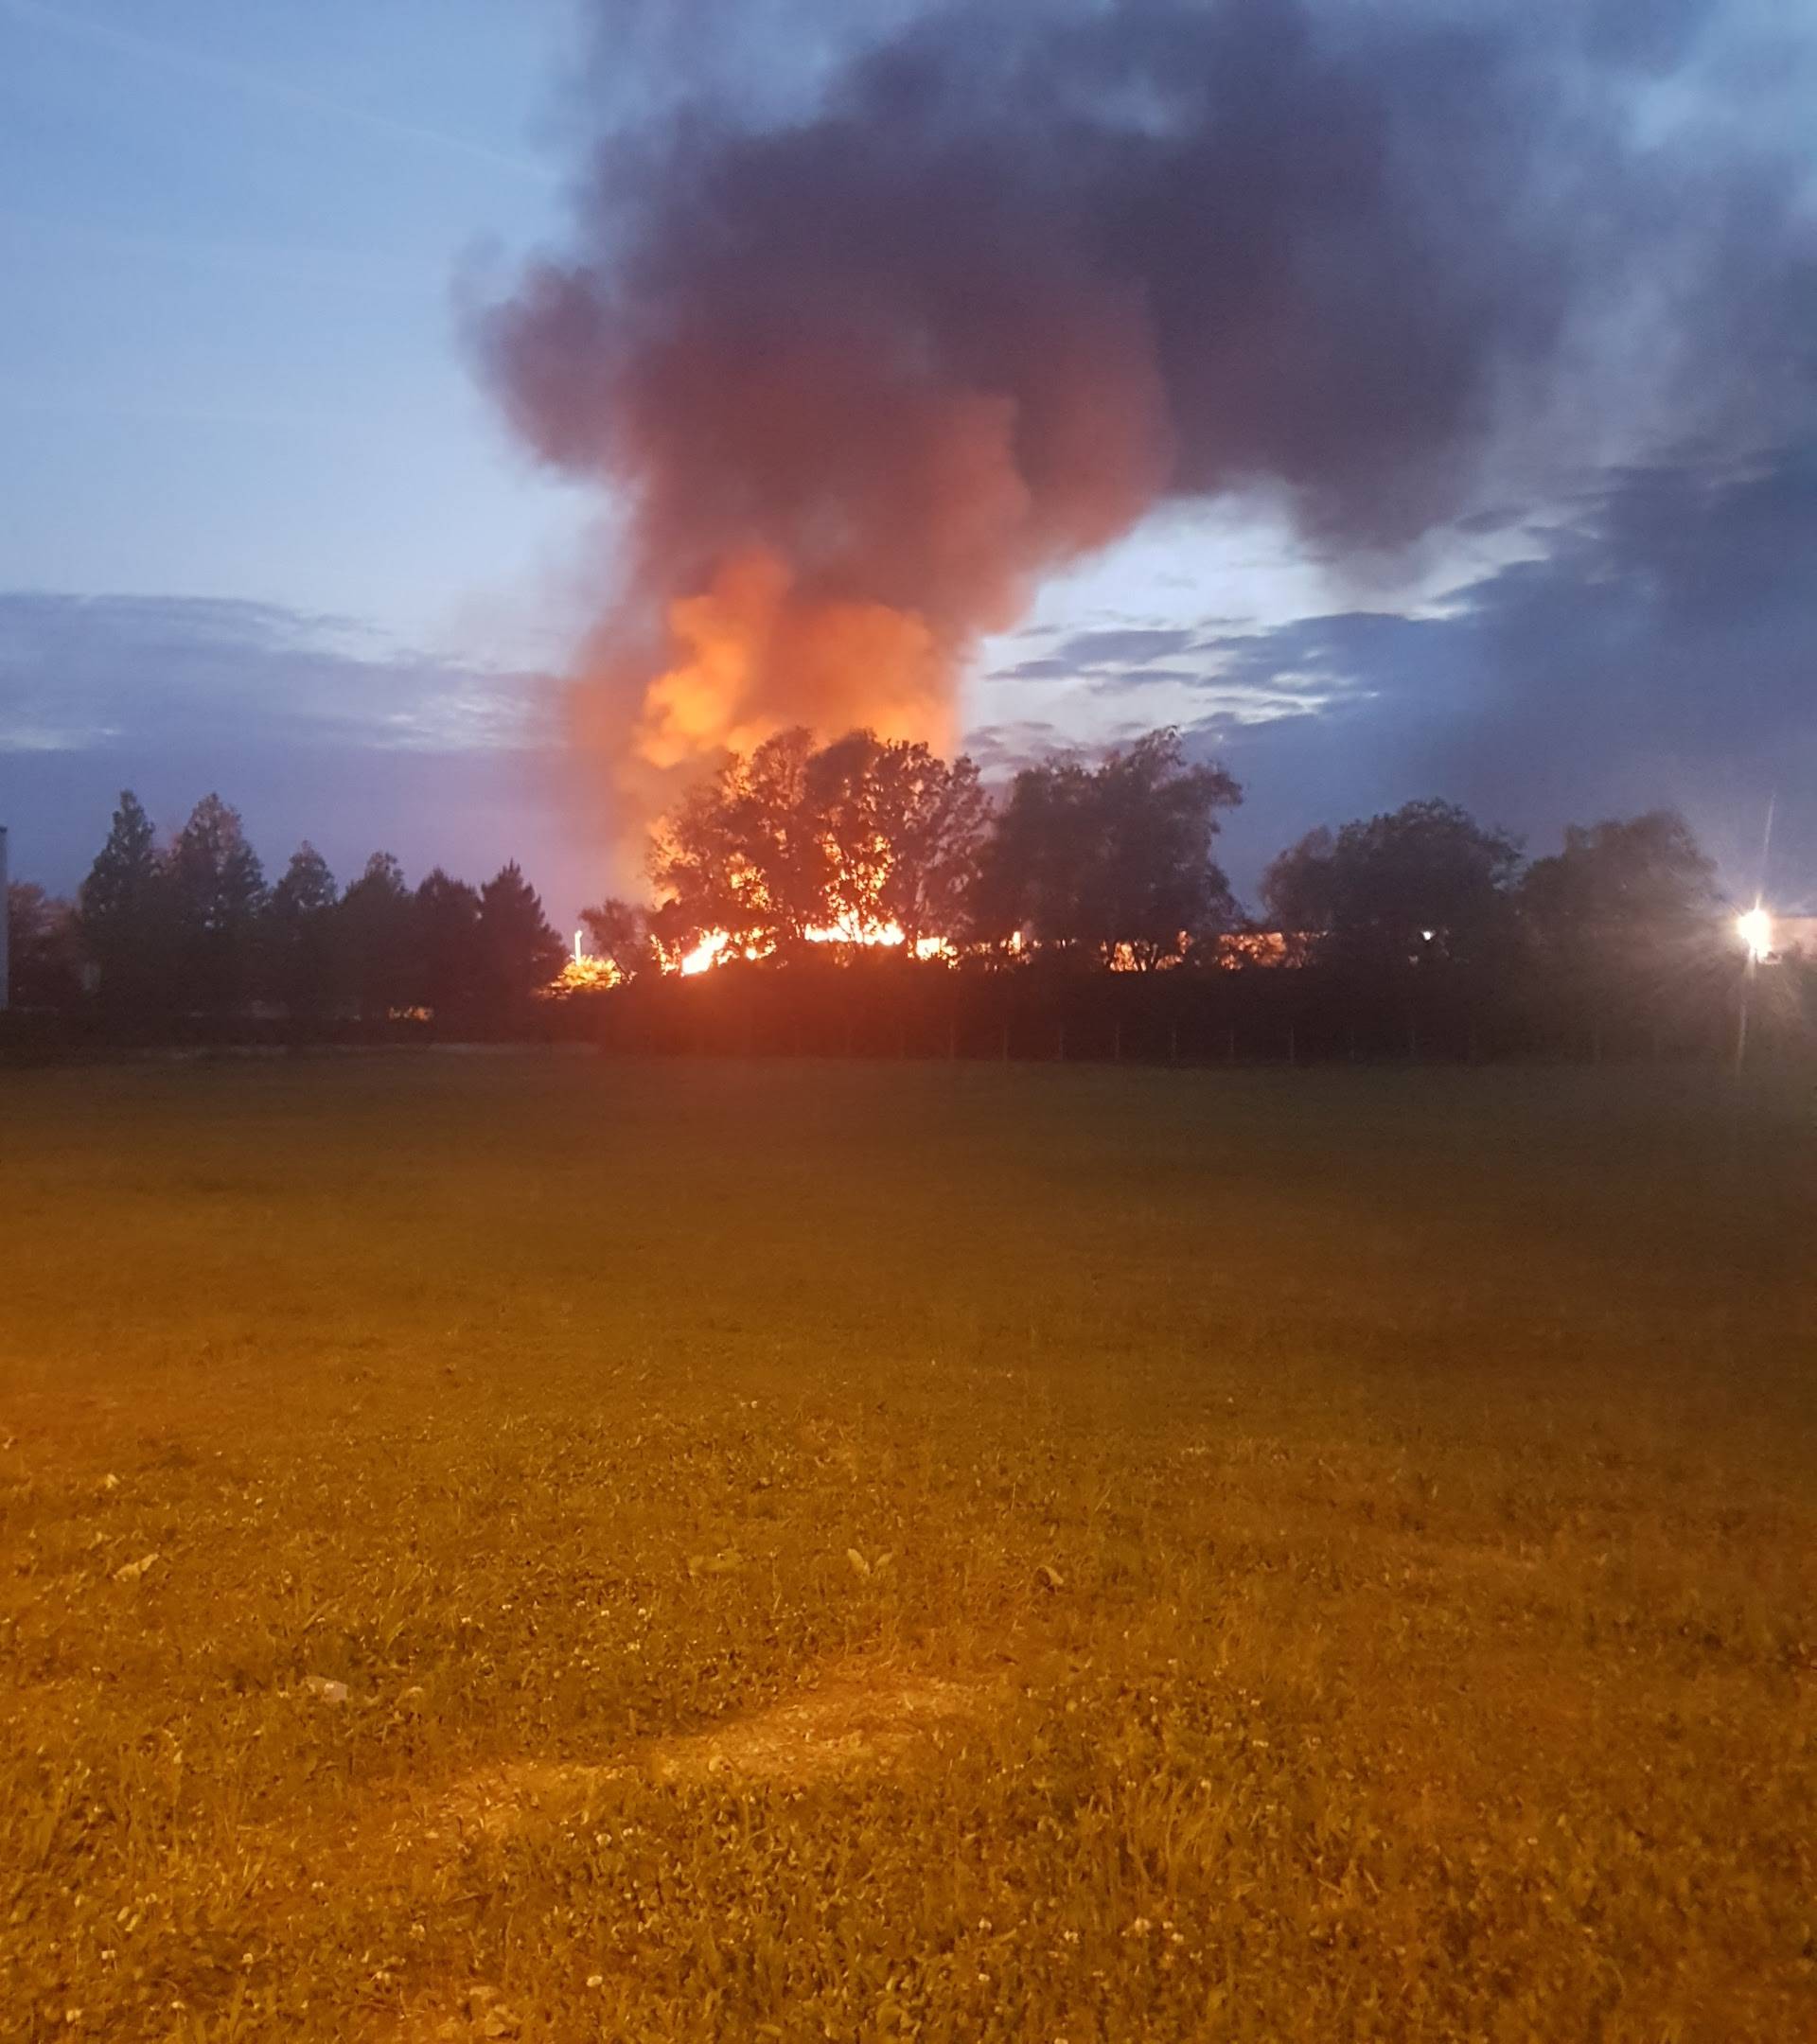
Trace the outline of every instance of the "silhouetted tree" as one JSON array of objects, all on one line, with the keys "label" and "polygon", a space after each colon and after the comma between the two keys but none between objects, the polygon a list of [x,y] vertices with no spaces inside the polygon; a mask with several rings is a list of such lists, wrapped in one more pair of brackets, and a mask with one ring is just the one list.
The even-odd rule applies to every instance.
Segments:
[{"label": "silhouetted tree", "polygon": [[105,1011],[118,1019],[142,1020],[160,1010],[168,997],[172,970],[169,899],[152,824],[134,793],[125,790],[114,814],[110,833],[79,893],[78,921],[82,944],[98,976],[98,996]]},{"label": "silhouetted tree", "polygon": [[416,986],[420,998],[441,1018],[467,1012],[485,997],[488,985],[485,950],[481,928],[481,895],[467,884],[454,879],[437,866],[420,882],[415,896]]},{"label": "silhouetted tree", "polygon": [[880,740],[870,731],[856,731],[811,754],[804,771],[803,801],[817,826],[826,863],[815,924],[857,931],[895,925],[910,946],[924,937],[961,935],[990,806],[973,762],[963,758],[948,766],[922,743]]},{"label": "silhouetted tree", "polygon": [[339,953],[336,911],[339,896],[334,876],[320,854],[307,840],[296,852],[272,892],[268,916],[271,983],[277,997],[294,1017],[317,1020],[330,1010],[339,993]]},{"label": "silhouetted tree", "polygon": [[1346,823],[1337,833],[1317,829],[1275,859],[1262,878],[1262,897],[1278,928],[1318,934],[1323,952],[1394,970],[1439,957],[1455,960],[1480,956],[1503,938],[1508,926],[1508,893],[1521,867],[1520,844],[1506,834],[1484,828],[1455,803],[1430,801],[1408,803],[1393,813]]},{"label": "silhouetted tree", "polygon": [[591,940],[594,955],[611,962],[623,978],[629,979],[650,969],[656,960],[647,910],[617,897],[609,897],[596,906],[582,909],[580,919]]},{"label": "silhouetted tree", "polygon": [[707,930],[725,930],[739,947],[750,944],[789,946],[827,915],[828,887],[835,868],[808,798],[808,764],[815,750],[810,732],[790,729],[764,742],[748,757],[734,754],[714,776],[688,791],[653,842],[649,872],[666,904],[663,920],[672,940],[684,944]]},{"label": "silhouetted tree", "polygon": [[1509,892],[1520,868],[1519,843],[1503,833],[1484,828],[1455,803],[1414,802],[1392,813],[1310,834],[1273,862],[1262,878],[1262,898],[1279,928],[1309,939],[1310,971],[1293,976],[1292,1001],[1300,1024],[1330,1041],[1341,1031],[1352,1044],[1359,1033],[1375,1048],[1476,1049],[1505,1010],[1514,926]]},{"label": "silhouetted tree", "polygon": [[390,1010],[413,1004],[413,899],[396,857],[386,853],[374,853],[360,876],[348,886],[336,911],[340,949],[348,984],[366,1021],[382,1019]]},{"label": "silhouetted tree", "polygon": [[478,933],[486,994],[494,1013],[506,1016],[520,1010],[538,989],[546,986],[562,965],[563,945],[544,915],[540,900],[514,860],[481,889]]},{"label": "silhouetted tree", "polygon": [[980,927],[1005,937],[1019,928],[1042,944],[1080,951],[1093,960],[1149,968],[1180,955],[1191,941],[1228,925],[1236,911],[1226,879],[1211,855],[1220,812],[1242,800],[1238,783],[1219,766],[1188,762],[1177,731],[1154,731],[1092,769],[1073,762],[1049,763],[1018,773],[984,848],[976,894]]},{"label": "silhouetted tree", "polygon": [[734,951],[788,952],[809,936],[837,932],[866,942],[895,925],[909,943],[925,936],[959,934],[989,805],[971,761],[941,762],[924,744],[881,740],[861,730],[818,749],[807,731],[794,729],[770,738],[747,758],[734,757],[684,798],[653,844],[650,872],[664,901],[648,927],[665,950],[683,949],[705,931],[725,930]]},{"label": "silhouetted tree", "polygon": [[1599,1047],[1607,1036],[1682,1024],[1708,1002],[1725,960],[1722,947],[1713,942],[1717,897],[1715,868],[1681,815],[1657,810],[1634,818],[1567,828],[1561,853],[1533,862],[1523,879],[1517,899],[1534,976],[1531,989],[1544,1011]]},{"label": "silhouetted tree", "polygon": [[1083,942],[1084,907],[1093,856],[1093,793],[1091,773],[1076,762],[1051,761],[1018,771],[995,817],[982,852],[974,892],[974,917],[979,931],[1005,941],[1016,931],[1043,946],[1067,946]]},{"label": "silhouetted tree", "polygon": [[1087,940],[1108,957],[1126,947],[1134,962],[1144,969],[1180,953],[1183,942],[1228,927],[1236,907],[1226,876],[1211,856],[1220,810],[1239,804],[1242,791],[1232,776],[1217,765],[1187,763],[1177,731],[1153,732],[1108,757],[1094,778],[1098,833],[1085,900]]},{"label": "silhouetted tree", "polygon": [[66,1009],[75,1005],[81,993],[81,949],[75,911],[70,903],[49,896],[44,888],[31,882],[11,882],[7,890],[9,997],[15,1007]]},{"label": "silhouetted tree", "polygon": [[165,865],[179,972],[179,997],[182,1004],[220,1016],[239,1004],[252,990],[260,919],[268,896],[260,863],[245,837],[239,814],[212,792],[198,803],[172,844]]}]

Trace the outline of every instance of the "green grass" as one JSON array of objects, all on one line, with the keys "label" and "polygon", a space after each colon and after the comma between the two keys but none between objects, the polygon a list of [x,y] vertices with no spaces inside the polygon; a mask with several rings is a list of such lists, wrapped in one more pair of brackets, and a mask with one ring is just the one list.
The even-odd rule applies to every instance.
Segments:
[{"label": "green grass", "polygon": [[8,2038],[1055,2039],[1787,2039],[1817,2035],[1812,1610],[1817,1584],[1817,1125],[1808,1086],[1667,1073],[1247,1073],[446,1057],[0,1076],[0,2034]]}]

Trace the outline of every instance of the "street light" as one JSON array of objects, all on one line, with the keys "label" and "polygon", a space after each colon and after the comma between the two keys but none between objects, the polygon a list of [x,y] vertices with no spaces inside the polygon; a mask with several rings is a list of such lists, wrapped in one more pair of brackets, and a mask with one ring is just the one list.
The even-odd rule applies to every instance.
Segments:
[{"label": "street light", "polygon": [[1738,1074],[1746,1060],[1751,1000],[1756,970],[1771,955],[1773,927],[1771,916],[1757,900],[1755,906],[1738,916],[1736,927],[1744,948],[1745,961],[1738,1006],[1735,1063]]}]

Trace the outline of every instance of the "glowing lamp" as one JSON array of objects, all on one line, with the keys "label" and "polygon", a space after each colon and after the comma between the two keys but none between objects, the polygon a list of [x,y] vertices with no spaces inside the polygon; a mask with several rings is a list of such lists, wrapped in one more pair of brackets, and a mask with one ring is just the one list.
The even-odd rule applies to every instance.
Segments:
[{"label": "glowing lamp", "polygon": [[1737,929],[1750,960],[1757,963],[1769,956],[1772,948],[1773,927],[1771,914],[1757,905],[1737,917]]}]

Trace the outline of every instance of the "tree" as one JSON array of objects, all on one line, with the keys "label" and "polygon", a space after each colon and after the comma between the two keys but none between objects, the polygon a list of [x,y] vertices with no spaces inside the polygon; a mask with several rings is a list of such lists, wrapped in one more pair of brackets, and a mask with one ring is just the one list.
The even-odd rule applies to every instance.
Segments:
[{"label": "tree", "polygon": [[1017,932],[1045,947],[1066,947],[1083,942],[1094,832],[1092,775],[1076,762],[1050,762],[1019,771],[995,819],[981,855],[973,898],[974,919],[979,930],[1004,942]]},{"label": "tree", "polygon": [[482,898],[472,887],[452,877],[437,866],[418,884],[414,904],[417,988],[422,1001],[440,1016],[465,1012],[485,998],[488,984],[481,928]]},{"label": "tree", "polygon": [[725,931],[730,952],[785,953],[807,940],[837,936],[866,943],[954,937],[961,929],[988,806],[974,765],[965,759],[948,766],[921,743],[883,740],[858,730],[818,749],[804,729],[780,733],[690,791],[653,842],[650,872],[663,900],[649,931],[665,951],[684,950],[707,932]]},{"label": "tree", "polygon": [[392,1009],[412,1005],[414,988],[410,952],[413,935],[413,900],[397,860],[388,853],[374,853],[359,877],[346,889],[336,912],[340,950],[347,981],[366,1021],[382,1019]]},{"label": "tree", "polygon": [[1096,960],[1149,969],[1180,956],[1190,942],[1226,925],[1236,912],[1226,879],[1211,855],[1221,811],[1241,802],[1241,789],[1219,766],[1188,762],[1178,731],[1168,730],[1149,734],[1091,769],[1071,762],[1046,764],[1018,773],[985,848],[977,894],[980,924],[1005,936],[1018,928],[1044,945],[1083,952]]},{"label": "tree", "polygon": [[514,860],[481,889],[478,931],[480,954],[486,993],[495,1013],[507,1015],[521,1009],[533,994],[547,985],[562,964],[563,945],[544,915],[539,899]]},{"label": "tree", "polygon": [[656,959],[647,911],[618,897],[609,897],[596,906],[581,909],[580,921],[591,941],[594,955],[609,962],[623,979],[630,979],[648,969]]},{"label": "tree", "polygon": [[1241,802],[1241,787],[1221,766],[1187,763],[1178,731],[1164,729],[1108,757],[1095,777],[1096,837],[1085,904],[1086,938],[1107,958],[1125,953],[1143,970],[1179,954],[1185,942],[1228,926],[1236,910],[1226,876],[1211,856],[1220,810]]},{"label": "tree", "polygon": [[734,754],[713,777],[690,789],[652,842],[649,871],[665,903],[664,923],[684,945],[709,931],[726,931],[734,949],[787,947],[825,918],[834,866],[809,802],[807,770],[814,749],[810,732],[797,728],[772,736],[747,757]]},{"label": "tree", "polygon": [[1544,1005],[1598,1044],[1611,1032],[1680,1021],[1710,993],[1709,975],[1722,952],[1709,941],[1717,902],[1714,863],[1703,852],[1682,815],[1657,810],[1634,818],[1567,828],[1561,853],[1535,861],[1523,879],[1517,905]]},{"label": "tree", "polygon": [[256,962],[256,946],[267,892],[259,860],[245,837],[239,814],[212,792],[198,803],[172,844],[166,865],[175,954],[180,969],[179,992],[183,1003],[220,1016],[238,1005],[250,993]]},{"label": "tree", "polygon": [[81,993],[80,944],[75,911],[68,902],[52,897],[37,883],[11,882],[7,890],[9,992],[11,1002],[19,1008],[66,1008],[75,1004]]},{"label": "tree", "polygon": [[152,824],[134,793],[123,790],[108,836],[79,890],[77,917],[81,942],[98,975],[98,993],[104,1008],[116,1017],[143,1019],[166,1004],[171,983],[168,892]]},{"label": "tree", "polygon": [[880,740],[870,731],[857,731],[818,750],[806,763],[803,796],[828,861],[817,925],[846,930],[857,937],[894,925],[911,949],[923,938],[955,938],[961,929],[990,805],[974,764],[964,757],[949,766],[920,742]]},{"label": "tree", "polygon": [[294,1018],[320,1018],[331,1006],[337,991],[336,909],[339,897],[334,876],[320,854],[307,841],[299,847],[272,892],[269,913],[269,951],[273,991]]},{"label": "tree", "polygon": [[1509,890],[1520,869],[1519,841],[1476,823],[1461,807],[1440,801],[1413,802],[1389,814],[1346,823],[1337,833],[1317,829],[1276,859],[1263,876],[1261,895],[1278,928],[1316,935],[1324,954],[1350,959],[1393,971],[1438,959],[1463,960],[1485,954],[1508,929]]}]

